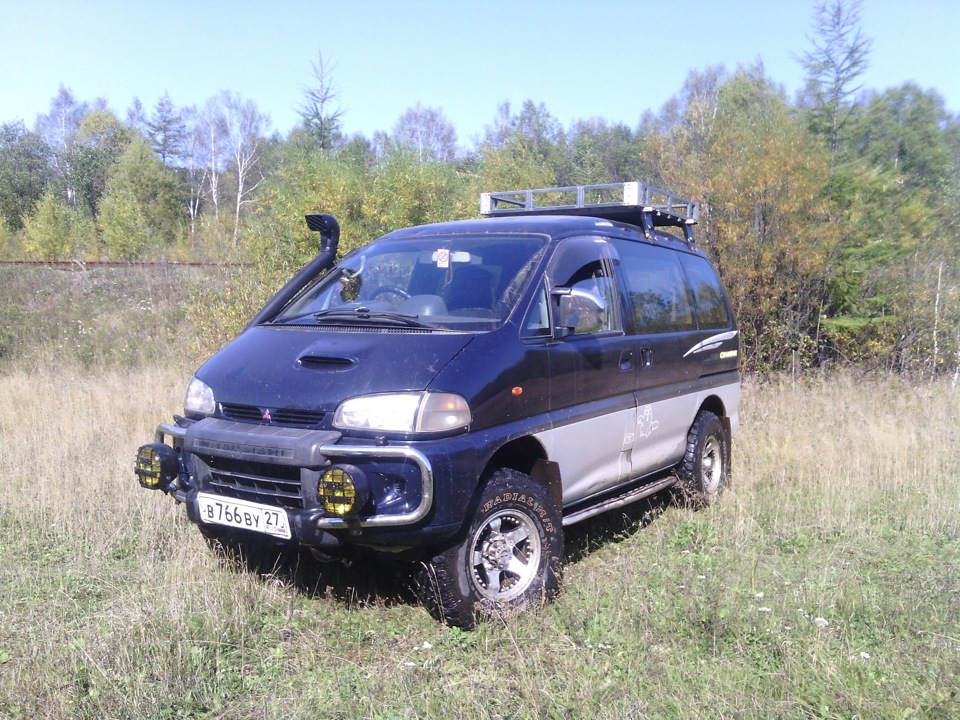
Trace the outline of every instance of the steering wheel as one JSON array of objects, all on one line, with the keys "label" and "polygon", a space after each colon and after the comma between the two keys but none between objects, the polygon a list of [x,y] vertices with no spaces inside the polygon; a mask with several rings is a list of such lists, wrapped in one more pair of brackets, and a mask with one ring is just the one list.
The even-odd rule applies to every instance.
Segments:
[{"label": "steering wheel", "polygon": [[371,297],[375,298],[384,293],[391,293],[399,296],[404,299],[410,298],[410,294],[401,288],[390,285],[385,285],[379,287],[373,291]]}]

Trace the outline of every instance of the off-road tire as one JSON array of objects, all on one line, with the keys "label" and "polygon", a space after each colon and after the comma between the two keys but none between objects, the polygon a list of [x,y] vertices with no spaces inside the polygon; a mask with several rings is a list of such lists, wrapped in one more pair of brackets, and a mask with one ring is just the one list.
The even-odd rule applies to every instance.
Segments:
[{"label": "off-road tire", "polygon": [[684,459],[678,468],[681,490],[687,500],[698,506],[709,505],[716,501],[729,484],[729,442],[723,423],[713,412],[702,411],[697,416],[688,433]]},{"label": "off-road tire", "polygon": [[416,577],[416,590],[421,601],[434,617],[450,625],[464,629],[474,629],[476,620],[520,612],[548,600],[557,593],[562,571],[563,549],[563,531],[560,511],[548,491],[528,476],[515,470],[502,469],[495,472],[479,491],[472,506],[473,514],[466,527],[455,540],[420,565]]}]

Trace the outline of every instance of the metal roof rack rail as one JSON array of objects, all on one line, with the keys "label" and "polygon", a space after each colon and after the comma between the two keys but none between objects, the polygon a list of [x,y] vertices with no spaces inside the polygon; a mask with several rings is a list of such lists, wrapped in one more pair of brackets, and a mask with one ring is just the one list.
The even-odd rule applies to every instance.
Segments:
[{"label": "metal roof rack rail", "polygon": [[669,192],[637,181],[630,182],[482,193],[479,212],[486,217],[555,214],[589,216],[607,220],[624,222],[641,227],[649,239],[653,228],[668,226],[682,228],[687,242],[693,242],[692,226],[699,220],[699,203],[692,201]]}]

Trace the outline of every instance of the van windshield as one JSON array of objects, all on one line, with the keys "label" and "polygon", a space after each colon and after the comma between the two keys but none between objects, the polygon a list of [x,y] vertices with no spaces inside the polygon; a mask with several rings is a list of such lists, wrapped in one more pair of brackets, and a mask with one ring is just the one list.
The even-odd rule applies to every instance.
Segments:
[{"label": "van windshield", "polygon": [[427,328],[463,331],[482,331],[496,329],[510,316],[542,254],[548,238],[535,235],[444,235],[380,241],[369,244],[348,257],[298,295],[272,322],[276,324],[302,325],[361,324]]}]

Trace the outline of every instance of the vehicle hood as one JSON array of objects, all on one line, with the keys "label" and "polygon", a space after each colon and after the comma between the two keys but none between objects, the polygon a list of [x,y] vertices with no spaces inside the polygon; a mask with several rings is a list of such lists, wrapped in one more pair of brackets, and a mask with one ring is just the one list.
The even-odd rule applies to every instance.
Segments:
[{"label": "vehicle hood", "polygon": [[314,328],[256,326],[246,331],[207,361],[197,373],[197,377],[212,387],[217,402],[331,412],[344,399],[365,393],[424,390],[441,370],[473,339],[473,335],[464,333],[420,333],[399,331],[351,330],[333,331]]}]

